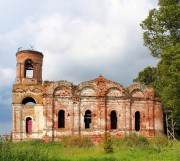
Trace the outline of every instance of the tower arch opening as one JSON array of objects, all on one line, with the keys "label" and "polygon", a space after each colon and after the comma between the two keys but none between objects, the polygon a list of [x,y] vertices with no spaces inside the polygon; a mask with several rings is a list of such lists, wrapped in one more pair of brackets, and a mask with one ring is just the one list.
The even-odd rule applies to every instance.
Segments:
[{"label": "tower arch opening", "polygon": [[30,97],[27,97],[22,100],[22,104],[27,105],[35,105],[36,104],[36,100],[35,102],[34,98]]},{"label": "tower arch opening", "polygon": [[33,61],[31,59],[27,59],[25,62],[25,69],[24,74],[25,78],[33,78],[34,73],[33,66]]}]

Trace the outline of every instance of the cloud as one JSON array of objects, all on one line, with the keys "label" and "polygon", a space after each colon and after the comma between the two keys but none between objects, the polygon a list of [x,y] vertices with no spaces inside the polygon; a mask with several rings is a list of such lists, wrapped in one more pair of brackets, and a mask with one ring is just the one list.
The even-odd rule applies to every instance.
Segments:
[{"label": "cloud", "polygon": [[[141,6],[139,1],[120,1],[116,0],[112,1],[107,0],[100,3],[94,1],[86,2],[78,0],[76,5],[74,0],[70,5],[68,1],[63,3],[60,8],[48,3],[43,6],[45,10],[47,4],[55,11],[51,14],[47,13],[45,16],[41,16],[38,18],[31,18],[26,20],[20,31],[22,31],[21,36],[24,42],[29,42],[28,41],[34,44],[35,48],[43,52],[45,56],[44,59],[44,79],[50,80],[67,79],[76,83],[78,83],[85,79],[92,79],[100,74],[104,74],[111,78],[121,82],[126,79],[125,85],[128,85],[132,83],[131,73],[125,78],[120,77],[124,74],[124,68],[127,72],[134,64],[133,69],[129,71],[138,74],[139,68],[140,61],[143,69],[148,62],[150,66],[156,64],[147,51],[143,46],[142,35],[142,31],[139,24],[146,16],[148,11],[148,7],[152,5],[149,3],[141,1]],[[56,11],[61,8],[60,12]],[[77,68],[76,72],[73,71]]]},{"label": "cloud", "polygon": [[13,82],[14,79],[15,81],[15,70],[13,68],[7,67],[9,68],[4,68],[0,67],[0,80],[1,84],[0,82],[0,88],[6,86],[11,86]]}]

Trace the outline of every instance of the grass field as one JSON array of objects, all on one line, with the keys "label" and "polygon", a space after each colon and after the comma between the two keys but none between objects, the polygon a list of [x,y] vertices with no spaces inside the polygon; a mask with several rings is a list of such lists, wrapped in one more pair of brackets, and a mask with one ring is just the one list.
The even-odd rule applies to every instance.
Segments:
[{"label": "grass field", "polygon": [[127,137],[121,138],[110,138],[104,143],[96,145],[92,145],[89,139],[86,138],[84,139],[76,137],[64,137],[61,142],[56,142],[44,143],[39,140],[35,140],[27,142],[14,143],[8,142],[4,142],[4,141],[0,143],[0,161],[28,161],[33,160],[38,161],[45,160],[50,161],[48,160],[57,161],[55,160],[64,161],[180,161],[180,142],[169,141],[164,137],[158,137],[148,140],[141,136],[132,135]]}]

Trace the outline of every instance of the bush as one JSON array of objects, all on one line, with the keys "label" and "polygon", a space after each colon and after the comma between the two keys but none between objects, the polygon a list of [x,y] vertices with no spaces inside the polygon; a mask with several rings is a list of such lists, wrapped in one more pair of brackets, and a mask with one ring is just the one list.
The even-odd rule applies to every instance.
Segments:
[{"label": "bush", "polygon": [[120,137],[114,137],[113,140],[113,145],[117,146],[117,147],[121,146],[125,145],[123,146],[135,147],[137,146],[138,147],[142,146],[143,147],[149,144],[147,138],[143,136],[140,135],[139,137],[138,135],[134,133],[129,135],[128,135],[124,137],[118,138]]},{"label": "bush", "polygon": [[130,147],[137,146],[141,146],[148,145],[148,141],[146,137],[140,135],[139,137],[136,133],[132,133],[134,134],[131,134],[127,136],[124,137],[124,139],[126,143],[127,146],[132,146]]},{"label": "bush", "polygon": [[104,144],[104,149],[105,153],[109,154],[114,152],[113,145],[113,141],[111,137],[107,137]]},{"label": "bush", "polygon": [[77,147],[82,148],[80,147],[84,148],[83,147],[87,148],[93,146],[93,143],[92,143],[90,138],[86,137],[72,136],[63,136],[61,141],[63,146],[66,147]]},{"label": "bush", "polygon": [[151,139],[150,138],[150,142],[149,140],[150,145],[158,147],[164,147],[168,145],[168,140],[166,136],[157,136]]},{"label": "bush", "polygon": [[82,137],[84,138],[81,138],[81,142],[80,147],[83,147],[88,148],[93,146],[93,144],[90,138],[86,137]]},{"label": "bush", "polygon": [[0,136],[0,142],[12,142],[12,138],[11,137],[9,138]]}]

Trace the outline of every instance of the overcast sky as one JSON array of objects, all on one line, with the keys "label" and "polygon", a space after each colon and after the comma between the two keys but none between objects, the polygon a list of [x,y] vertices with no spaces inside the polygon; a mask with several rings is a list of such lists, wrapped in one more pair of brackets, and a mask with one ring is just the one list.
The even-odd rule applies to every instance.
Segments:
[{"label": "overcast sky", "polygon": [[119,83],[126,87],[133,84],[133,79],[137,76],[139,71],[148,66],[155,66],[158,62],[150,54],[147,48],[143,46],[143,32],[140,26],[141,21],[146,18],[150,9],[157,7],[157,0],[38,0],[34,1],[30,0],[0,0],[0,88],[0,134],[10,133],[12,126],[12,93],[12,86],[14,83],[16,71],[16,59],[15,54],[20,46],[22,50],[29,49],[33,46],[33,49],[44,53],[43,76],[43,80],[67,80],[76,84],[88,80],[94,79],[101,74],[108,79]]}]

